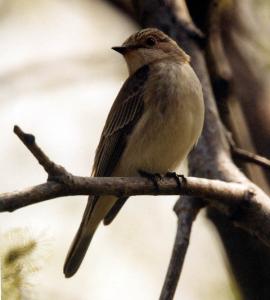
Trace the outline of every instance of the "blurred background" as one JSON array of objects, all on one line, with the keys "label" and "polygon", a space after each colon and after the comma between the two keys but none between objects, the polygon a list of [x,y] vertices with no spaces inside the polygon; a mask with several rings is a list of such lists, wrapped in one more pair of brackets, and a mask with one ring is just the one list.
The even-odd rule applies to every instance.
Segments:
[{"label": "blurred background", "polygon": [[[108,112],[116,95],[127,75],[127,69],[121,56],[109,48],[121,44],[127,37],[138,29],[130,19],[104,1],[90,0],[1,0],[0,5],[0,139],[0,192],[8,192],[44,182],[47,176],[34,158],[13,133],[13,127],[16,123],[25,131],[35,135],[39,144],[52,160],[62,165],[69,171],[78,175],[89,176],[92,165],[96,146]],[[31,265],[29,277],[19,285],[22,299],[46,299],[59,297],[64,300],[145,299],[158,299],[169,261],[176,228],[176,217],[172,210],[177,197],[132,197],[110,227],[101,226],[94,238],[79,272],[73,278],[65,279],[62,271],[64,260],[71,242],[79,225],[86,202],[86,197],[67,197],[48,201],[10,213],[1,213],[0,224],[2,253],[13,245],[25,244],[29,239],[37,240],[37,245],[25,264]],[[176,296],[184,300],[237,299],[237,292],[215,230],[201,212],[194,225],[190,245]],[[264,22],[269,16],[269,7],[263,6],[261,10]]]}]

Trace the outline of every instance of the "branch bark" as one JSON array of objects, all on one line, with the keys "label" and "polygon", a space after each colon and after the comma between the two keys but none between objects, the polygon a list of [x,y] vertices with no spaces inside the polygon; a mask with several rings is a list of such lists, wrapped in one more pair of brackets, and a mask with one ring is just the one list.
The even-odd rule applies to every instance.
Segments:
[{"label": "branch bark", "polygon": [[[141,177],[82,177],[73,175],[69,173],[68,177],[61,175],[61,177],[51,178],[48,182],[19,191],[8,193],[0,194],[0,212],[8,211],[10,212],[23,207],[59,197],[81,195],[113,195],[119,197],[127,197],[137,195],[188,195],[207,198],[210,204],[216,207],[227,214],[231,214],[238,207],[245,206],[247,202],[251,202],[255,206],[250,209],[254,210],[259,203],[255,202],[256,197],[252,189],[237,183],[227,183],[222,181],[191,177],[186,177],[180,180],[181,187],[180,188],[174,179],[165,177],[158,181],[159,190],[157,191],[155,186],[151,180]],[[270,205],[260,204],[262,208],[258,213],[258,215],[266,213],[270,219]]]}]

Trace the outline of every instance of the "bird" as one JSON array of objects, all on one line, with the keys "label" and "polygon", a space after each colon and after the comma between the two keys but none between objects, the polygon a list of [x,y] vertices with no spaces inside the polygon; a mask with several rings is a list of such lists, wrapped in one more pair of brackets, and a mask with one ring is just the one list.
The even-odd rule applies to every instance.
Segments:
[{"label": "bird", "polygon": [[[140,176],[140,170],[149,174],[163,174],[175,170],[186,158],[197,142],[202,132],[204,120],[204,104],[202,88],[199,80],[190,64],[190,56],[170,37],[158,29],[154,28],[145,28],[133,34],[120,46],[111,48],[123,56],[128,67],[129,75],[119,92],[112,106],[103,129],[96,152],[91,176],[100,177],[110,176],[121,177]],[[73,276],[80,267],[96,229],[102,221],[107,225],[114,219],[127,199],[114,196],[89,196],[80,226],[68,252],[64,266],[64,273],[67,278]]]}]

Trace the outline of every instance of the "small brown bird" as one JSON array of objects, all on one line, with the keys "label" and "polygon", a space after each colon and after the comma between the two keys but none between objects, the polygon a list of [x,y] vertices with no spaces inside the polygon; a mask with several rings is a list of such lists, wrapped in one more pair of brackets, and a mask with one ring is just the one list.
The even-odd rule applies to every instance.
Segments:
[{"label": "small brown bird", "polygon": [[[204,118],[204,105],[201,85],[198,79],[189,63],[190,58],[174,41],[165,34],[157,29],[147,28],[136,33],[127,39],[121,47],[112,48],[123,55],[127,63],[130,75],[122,87],[110,111],[97,148],[92,174],[94,176],[138,176],[138,171],[142,170],[147,172],[164,174],[175,169],[186,157],[197,142],[202,130]],[[127,198],[119,199],[114,196],[90,196],[78,231],[69,250],[64,267],[64,273],[66,277],[71,277],[78,269],[85,255],[91,240],[99,224],[103,220],[105,224],[109,224],[120,210]]]}]

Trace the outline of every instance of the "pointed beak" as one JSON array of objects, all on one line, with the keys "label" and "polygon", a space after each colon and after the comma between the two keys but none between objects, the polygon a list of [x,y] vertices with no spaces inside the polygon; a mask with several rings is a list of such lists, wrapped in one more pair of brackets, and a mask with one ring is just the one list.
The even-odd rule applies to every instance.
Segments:
[{"label": "pointed beak", "polygon": [[119,53],[125,55],[123,54],[127,53],[128,49],[128,47],[123,46],[120,46],[116,47],[112,47],[113,50]]}]

